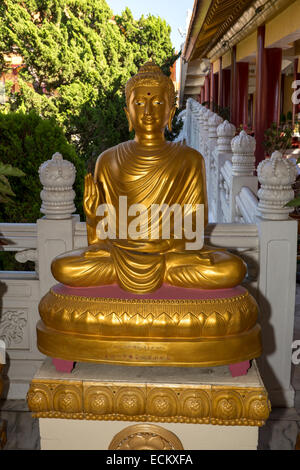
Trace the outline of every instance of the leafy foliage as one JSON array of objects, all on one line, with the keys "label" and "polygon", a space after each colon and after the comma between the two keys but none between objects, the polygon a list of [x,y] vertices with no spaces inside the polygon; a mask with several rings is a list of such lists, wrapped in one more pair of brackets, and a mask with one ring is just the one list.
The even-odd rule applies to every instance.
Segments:
[{"label": "leafy foliage", "polygon": [[17,168],[12,167],[10,164],[4,164],[4,163],[0,161],[0,202],[5,203],[11,203],[12,201],[13,200],[9,197],[11,196],[15,196],[15,194],[12,189],[10,183],[8,179],[9,176],[20,177],[25,176],[25,175],[22,171]]},{"label": "leafy foliage", "polygon": [[[42,119],[36,112],[32,111],[26,114],[22,112],[0,113],[0,152],[1,158],[0,173],[5,177],[9,175],[21,176],[24,172],[26,176],[14,181],[14,190],[15,196],[13,204],[0,204],[0,220],[8,222],[34,222],[41,216],[40,211],[41,202],[40,197],[41,186],[38,175],[39,166],[45,161],[51,158],[55,152],[60,152],[64,158],[70,161],[76,166],[77,176],[75,184],[76,198],[75,204],[79,212],[82,206],[84,163],[77,155],[73,146],[68,143],[61,129],[56,123],[54,119]],[[21,169],[16,172],[10,165]]]},{"label": "leafy foliage", "polygon": [[68,140],[75,143],[78,153],[92,164],[99,153],[108,147],[130,138],[125,115],[123,108],[125,104],[123,89],[126,82],[137,71],[139,66],[152,57],[167,72],[178,56],[174,54],[170,38],[170,27],[160,18],[151,15],[135,20],[128,8],[119,16],[114,17],[105,0],[4,0],[0,6],[0,64],[4,65],[4,54],[13,52],[24,57],[24,65],[19,74],[19,93],[10,93],[10,98],[6,106],[8,111],[19,110],[26,112],[34,110],[44,118],[55,118],[66,133]]},{"label": "leafy foliage", "polygon": [[271,127],[264,132],[265,139],[263,145],[268,155],[271,155],[274,151],[278,150],[284,154],[287,149],[291,147],[292,143],[292,137],[293,129],[290,127],[285,125],[283,126],[278,126],[276,123],[272,123]]}]

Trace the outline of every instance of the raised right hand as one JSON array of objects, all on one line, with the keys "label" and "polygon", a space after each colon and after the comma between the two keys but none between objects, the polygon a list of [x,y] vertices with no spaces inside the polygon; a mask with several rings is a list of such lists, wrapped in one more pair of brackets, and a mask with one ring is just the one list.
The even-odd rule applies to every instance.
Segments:
[{"label": "raised right hand", "polygon": [[100,203],[100,193],[99,188],[97,183],[94,183],[93,177],[91,173],[90,173],[85,176],[84,194],[83,203],[84,210],[87,220],[88,225],[94,225],[96,221],[96,212],[98,207]]}]

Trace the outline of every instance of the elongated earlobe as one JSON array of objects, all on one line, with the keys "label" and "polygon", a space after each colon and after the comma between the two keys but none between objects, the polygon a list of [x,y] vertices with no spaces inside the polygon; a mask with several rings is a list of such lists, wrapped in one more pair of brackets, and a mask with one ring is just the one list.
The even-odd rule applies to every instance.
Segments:
[{"label": "elongated earlobe", "polygon": [[168,124],[168,128],[169,132],[172,132],[172,123],[176,110],[175,106],[171,111],[170,114]]},{"label": "elongated earlobe", "polygon": [[133,130],[133,126],[131,121],[129,113],[127,109],[128,108],[124,108],[125,113],[128,121],[129,128],[129,132],[131,132]]}]

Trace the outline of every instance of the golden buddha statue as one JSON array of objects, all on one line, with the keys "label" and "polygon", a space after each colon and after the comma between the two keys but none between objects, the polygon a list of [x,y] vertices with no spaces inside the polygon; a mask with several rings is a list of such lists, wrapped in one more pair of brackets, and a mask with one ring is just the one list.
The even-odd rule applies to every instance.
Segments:
[{"label": "golden buddha statue", "polygon": [[[211,366],[237,363],[258,357],[261,352],[260,328],[257,322],[258,309],[255,301],[245,288],[239,285],[245,276],[246,266],[240,258],[223,250],[198,243],[198,208],[202,209],[203,228],[207,223],[207,201],[204,160],[197,151],[181,143],[166,142],[164,136],[165,126],[170,128],[175,111],[175,95],[173,83],[154,63],[147,63],[126,84],[127,116],[130,128],[135,130],[135,140],[122,143],[103,152],[97,160],[93,179],[91,173],[85,177],[84,208],[87,223],[88,247],[59,255],[52,263],[53,276],[61,283],[51,288],[38,305],[41,318],[37,326],[37,341],[39,350],[50,357],[73,361],[149,366]],[[175,216],[177,209],[186,215],[190,222],[190,231],[184,231]],[[169,218],[165,217],[172,207],[174,211]],[[122,204],[126,199],[126,211]],[[133,237],[131,228],[136,229]]]},{"label": "golden buddha statue", "polygon": [[[164,75],[158,66],[150,62],[141,67],[139,72],[128,81],[126,87],[127,114],[130,130],[135,129],[135,140],[122,143],[103,152],[97,160],[94,175],[88,174],[85,179],[84,208],[86,216],[89,247],[64,254],[56,258],[52,264],[52,275],[60,282],[66,285],[76,287],[98,286],[117,283],[123,290],[140,294],[156,291],[163,283],[175,286],[188,288],[211,289],[231,288],[241,283],[246,273],[246,266],[240,258],[223,250],[206,246],[199,250],[185,250],[187,241],[184,236],[178,238],[174,232],[174,221],[171,227],[169,239],[153,239],[153,225],[150,231],[147,223],[140,227],[139,239],[120,238],[120,225],[116,226],[116,238],[100,239],[96,232],[99,219],[96,213],[99,206],[104,203],[112,205],[115,209],[116,221],[120,220],[119,202],[121,197],[127,197],[128,207],[143,203],[148,214],[152,206],[167,207],[190,205],[192,209],[202,204],[204,208],[204,225],[207,225],[207,203],[204,159],[196,150],[180,143],[165,142],[164,132],[167,124],[170,130],[175,111],[175,91],[171,79]],[[163,211],[160,211],[154,230],[162,232]],[[195,214],[191,213],[193,221],[195,227]]]}]

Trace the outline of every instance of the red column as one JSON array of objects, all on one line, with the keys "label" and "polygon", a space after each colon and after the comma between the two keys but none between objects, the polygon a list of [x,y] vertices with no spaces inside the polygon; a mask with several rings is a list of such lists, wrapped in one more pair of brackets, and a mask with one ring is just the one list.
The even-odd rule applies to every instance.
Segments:
[{"label": "red column", "polygon": [[274,122],[279,126],[280,118],[280,107],[281,85],[282,48],[273,48],[271,49],[266,49],[266,56],[267,78],[267,93],[266,100],[267,98],[266,113],[266,121],[265,125],[267,129]]},{"label": "red column", "polygon": [[285,85],[285,75],[283,72],[281,75],[281,87],[280,104],[280,113],[283,114],[284,110],[284,103],[285,95],[284,91]]},{"label": "red column", "polygon": [[263,25],[257,29],[257,45],[256,68],[256,93],[255,116],[255,127],[256,149],[256,164],[257,164],[264,159],[264,149],[263,147],[264,133],[266,129],[266,108],[267,102],[266,98],[267,94],[266,55],[264,46],[265,40],[265,26]]},{"label": "red column", "polygon": [[205,102],[209,102],[210,100],[210,78],[207,74],[205,77],[204,92],[205,96],[204,97]]},{"label": "red column", "polygon": [[235,45],[232,49],[231,54],[231,79],[230,100],[230,104],[231,102],[230,111],[230,119],[233,124],[236,124],[237,112],[237,72],[236,51],[236,47]]},{"label": "red column", "polygon": [[251,129],[253,129],[254,125],[254,99],[253,101],[254,96],[253,93],[249,95],[249,112],[248,121],[250,124]]},{"label": "red column", "polygon": [[222,59],[222,55],[219,60],[219,72],[218,91],[218,106],[223,106],[223,78]]},{"label": "red column", "polygon": [[238,128],[240,125],[244,126],[248,126],[248,92],[249,70],[249,64],[245,62],[239,62],[236,69],[237,75],[237,87],[236,92],[237,96],[236,105],[236,122],[234,123]]},{"label": "red column", "polygon": [[213,100],[212,98],[213,104],[213,111],[216,112],[215,106],[218,104],[218,99],[219,81],[219,74],[218,72],[213,75],[214,84],[213,91]]},{"label": "red column", "polygon": [[200,96],[200,103],[202,104],[205,100],[205,90],[204,86],[201,87]]},{"label": "red column", "polygon": [[[299,60],[298,58],[294,60],[294,81],[296,80],[300,80],[300,73],[298,73],[298,66]],[[297,115],[300,111],[300,105],[298,104],[293,104],[293,113],[292,122],[294,126],[296,118]],[[293,92],[297,90],[295,89],[294,89]],[[299,88],[298,86],[297,88]]]},{"label": "red column", "polygon": [[282,50],[279,48],[265,49],[264,45],[265,39],[265,26],[260,26],[257,31],[257,49],[256,72],[256,95],[255,118],[256,157],[256,164],[263,160],[265,152],[263,145],[265,131],[269,128],[273,121],[279,125],[280,115],[281,78],[282,56]]},{"label": "red column", "polygon": [[225,69],[222,74],[223,76],[223,82],[222,86],[223,92],[223,97],[221,106],[226,107],[230,107],[230,92],[231,74],[231,70],[229,69]]},{"label": "red column", "polygon": [[215,89],[214,91],[215,85],[213,69],[213,64],[211,64],[210,75],[210,99],[209,97],[210,104],[210,108],[212,111],[214,98]]}]

